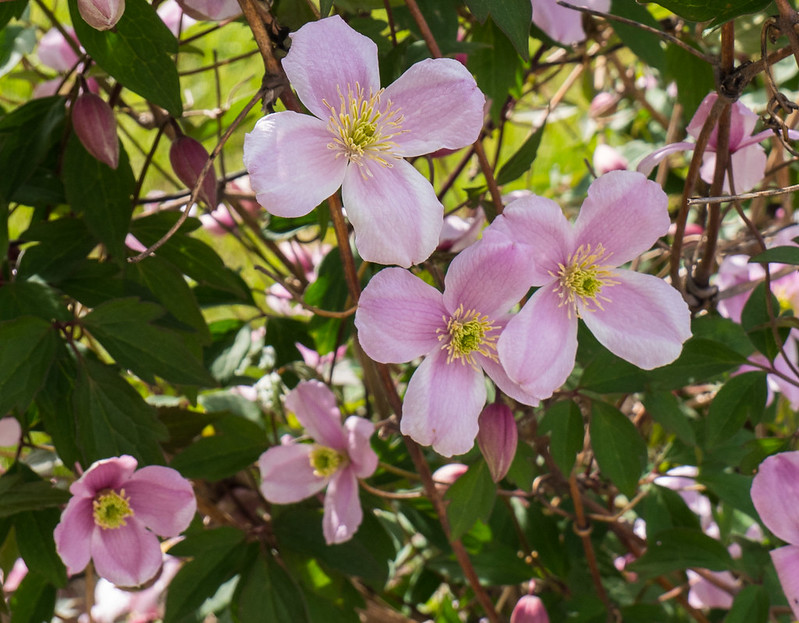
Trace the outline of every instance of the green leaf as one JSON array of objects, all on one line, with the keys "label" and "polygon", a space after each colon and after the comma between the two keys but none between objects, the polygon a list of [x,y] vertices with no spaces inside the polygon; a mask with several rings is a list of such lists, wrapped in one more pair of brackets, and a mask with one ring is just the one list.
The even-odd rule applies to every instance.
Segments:
[{"label": "green leaf", "polygon": [[[741,324],[755,348],[772,361],[780,352],[772,330],[766,296],[766,283],[761,283],[753,290],[746,303],[741,315]],[[770,291],[768,295],[771,300],[771,308],[774,314],[778,315],[780,311],[779,301]],[[790,328],[786,326],[780,326],[777,331],[782,343],[786,342]]]},{"label": "green leaf", "polygon": [[691,21],[701,22],[713,20],[712,26],[718,25],[742,15],[756,12],[766,8],[771,0],[655,0],[656,3],[670,10],[681,17]]},{"label": "green leaf", "polygon": [[45,576],[32,569],[23,579],[9,600],[12,614],[10,623],[39,623],[52,621],[56,600],[56,587],[49,583]]},{"label": "green leaf", "polygon": [[490,0],[490,14],[495,24],[502,30],[524,61],[529,60],[529,46],[530,26],[532,19],[532,4],[526,0]]},{"label": "green leaf", "polygon": [[[319,267],[316,280],[306,289],[305,298],[307,303],[318,308],[333,311],[343,311],[348,298],[348,290],[338,248],[333,248],[325,257]],[[311,320],[308,326],[308,330],[315,340],[317,352],[321,355],[331,352],[338,346],[348,339],[352,325],[352,318],[344,320],[335,318],[327,318],[315,315]]]},{"label": "green leaf", "polygon": [[78,214],[83,214],[89,231],[99,240],[103,242],[112,256],[119,261],[124,261],[127,252],[124,241],[128,232],[133,209],[132,196],[136,182],[124,149],[120,149],[118,169],[112,169],[92,156],[83,146],[74,132],[68,141],[64,157],[62,175],[67,200]]},{"label": "green leaf", "polygon": [[693,116],[704,97],[715,88],[714,77],[712,67],[706,62],[676,45],[669,45],[666,49],[666,56],[665,73],[667,80],[675,80],[678,90],[678,99],[683,106],[685,118],[689,119]]},{"label": "green leaf", "polygon": [[334,0],[320,0],[320,18],[324,18],[328,16],[332,7],[334,3]]},{"label": "green leaf", "polygon": [[749,261],[751,263],[778,263],[794,265],[799,265],[799,247],[793,245],[789,246],[784,246],[774,247],[752,257]]},{"label": "green leaf", "polygon": [[[530,565],[517,555],[515,550],[505,545],[493,545],[488,549],[484,549],[477,553],[470,555],[470,559],[481,584],[485,586],[501,586],[517,584],[530,578],[531,570]],[[446,554],[431,560],[425,565],[430,569],[444,575],[452,581],[457,582],[465,582],[463,571],[457,561],[452,559],[451,553],[448,557]]]},{"label": "green leaf", "polygon": [[491,0],[464,0],[467,6],[472,14],[482,25],[489,15],[491,6]]},{"label": "green leaf", "polygon": [[662,532],[678,527],[689,528],[697,530],[701,529],[699,518],[687,505],[679,493],[668,488],[653,484],[643,502],[642,507],[643,511],[642,516],[647,526],[647,534],[649,538],[655,537]]},{"label": "green leaf", "polygon": [[759,585],[754,584],[745,587],[741,592],[736,595],[732,606],[723,623],[767,623],[769,620],[769,611],[770,601],[765,588]]},{"label": "green leaf", "polygon": [[268,554],[263,552],[243,575],[237,589],[237,595],[233,601],[233,611],[237,623],[262,623],[266,621],[301,623],[310,623],[304,595],[287,571]]},{"label": "green leaf", "polygon": [[165,436],[165,429],[155,416],[154,409],[112,368],[88,358],[84,358],[78,361],[78,369],[73,398],[73,407],[76,418],[77,444],[83,454],[83,466],[87,467],[96,460],[129,453],[145,464],[163,464],[163,457],[157,440]]},{"label": "green leaf", "polygon": [[447,507],[447,514],[451,528],[451,539],[458,539],[470,530],[479,519],[486,523],[491,514],[496,496],[496,485],[492,479],[485,461],[480,461],[473,465],[449,487],[444,497],[449,503]]},{"label": "green leaf", "polygon": [[65,503],[69,500],[70,496],[68,492],[54,487],[49,483],[36,476],[29,468],[17,464],[0,477],[0,497],[4,501],[0,508],[0,518],[27,511],[40,511],[46,508],[55,507]]},{"label": "green leaf", "polygon": [[252,343],[250,326],[244,324],[240,328],[229,331],[223,335],[215,338],[212,344],[205,349],[204,356],[205,364],[213,377],[222,385],[226,385],[233,377],[249,353]]},{"label": "green leaf", "polygon": [[511,43],[491,19],[483,25],[475,25],[472,30],[472,40],[483,46],[469,54],[467,67],[474,74],[478,86],[492,103],[490,113],[493,120],[498,122],[509,93],[518,93],[521,87],[523,66],[521,59]]},{"label": "green leaf", "polygon": [[544,132],[545,124],[543,124],[534,130],[517,152],[513,154],[499,170],[496,178],[497,184],[502,185],[506,184],[517,179],[529,170],[536,156]]},{"label": "green leaf", "polygon": [[646,394],[642,400],[648,412],[658,424],[662,426],[667,432],[675,435],[688,446],[693,446],[696,442],[695,434],[688,415],[684,412],[684,407],[670,391],[654,391]]},{"label": "green leaf", "polygon": [[19,18],[23,13],[28,4],[28,0],[12,0],[0,3],[0,29],[4,28],[11,19]]},{"label": "green leaf", "polygon": [[62,588],[66,585],[67,579],[66,569],[56,550],[53,534],[54,530],[60,519],[60,510],[53,508],[18,513],[14,518],[14,523],[18,547],[21,555],[29,569],[34,569],[39,573],[46,577],[51,584]]},{"label": "green leaf", "polygon": [[550,433],[549,445],[552,458],[566,477],[570,474],[578,453],[582,450],[585,432],[582,416],[579,407],[572,401],[567,400],[555,403],[546,412],[540,423],[539,428],[542,433]]},{"label": "green leaf", "polygon": [[193,348],[188,348],[186,340],[187,334],[166,329],[155,325],[151,322],[163,315],[163,309],[155,304],[129,298],[109,301],[97,307],[82,319],[83,324],[121,366],[129,369],[146,381],[153,383],[155,374],[172,383],[191,385],[214,386],[215,382],[200,361]]},{"label": "green leaf", "polygon": [[[634,26],[611,20],[612,27],[622,41],[634,54],[648,65],[662,72],[666,63],[663,40],[653,34]],[[635,2],[613,2],[611,9],[611,13],[660,30],[660,24],[649,12],[646,8]]]},{"label": "green leaf", "polygon": [[31,53],[35,47],[36,43],[36,30],[32,28],[28,28],[17,25],[0,28],[0,77],[5,75],[12,71],[24,56]]},{"label": "green leaf", "polygon": [[0,322],[10,320],[22,315],[32,315],[47,321],[57,320],[64,322],[71,320],[72,315],[65,305],[58,293],[45,284],[38,281],[27,281],[18,280],[3,284],[0,290]]},{"label": "green leaf", "polygon": [[737,433],[748,420],[757,423],[765,406],[768,392],[765,372],[747,372],[732,377],[723,385],[714,398],[710,406],[706,420],[706,438],[708,446],[713,446],[728,439]]},{"label": "green leaf", "polygon": [[759,517],[751,500],[750,492],[753,477],[737,473],[731,473],[703,468],[696,480],[704,485],[714,494],[726,504],[745,513],[755,520]]},{"label": "green leaf", "polygon": [[50,283],[57,283],[69,275],[82,262],[97,243],[93,236],[89,233],[83,219],[62,218],[56,220],[44,222],[32,226],[20,236],[24,242],[38,242],[38,244],[29,246],[20,259],[17,276],[18,280],[30,279],[35,276]]},{"label": "green leaf", "polygon": [[746,358],[742,355],[721,343],[702,338],[694,337],[684,344],[682,353],[676,361],[668,365],[648,372],[650,389],[660,389],[671,390],[706,381],[746,363]]},{"label": "green leaf", "polygon": [[73,390],[78,374],[73,355],[64,344],[59,344],[54,362],[44,385],[37,395],[35,402],[46,431],[50,436],[58,454],[64,464],[70,466],[84,462],[82,454],[77,442],[76,422],[78,418],[73,409]]},{"label": "green leaf", "polygon": [[73,26],[82,45],[97,64],[126,87],[151,102],[166,109],[175,117],[180,117],[182,113],[180,85],[176,66],[170,55],[177,53],[177,41],[150,5],[143,0],[127,0],[124,14],[112,30],[98,31],[87,24],[81,17],[77,7],[77,0],[69,0],[69,8]]},{"label": "green leaf", "polygon": [[15,320],[0,322],[0,380],[0,413],[4,414],[15,407],[23,413],[44,382],[56,353],[58,339],[51,324],[41,319],[30,316],[24,316]]},{"label": "green leaf", "polygon": [[688,528],[675,528],[661,533],[649,540],[646,552],[627,568],[647,577],[652,577],[692,567],[704,568],[715,571],[729,570],[733,564],[730,554],[721,542],[706,535],[699,530]]},{"label": "green leaf", "polygon": [[638,481],[646,464],[647,454],[646,444],[631,421],[615,408],[602,402],[593,402],[590,426],[590,435],[597,462],[603,475],[608,478],[630,499],[634,496],[638,487]]}]

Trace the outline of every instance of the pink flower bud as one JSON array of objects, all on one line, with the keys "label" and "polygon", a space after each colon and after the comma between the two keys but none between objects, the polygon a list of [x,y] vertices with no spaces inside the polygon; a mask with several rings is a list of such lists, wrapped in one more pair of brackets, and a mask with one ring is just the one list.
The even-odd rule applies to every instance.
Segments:
[{"label": "pink flower bud", "polygon": [[487,463],[494,482],[499,482],[506,474],[514,458],[517,446],[518,434],[514,417],[509,407],[501,403],[494,403],[485,407],[479,417],[479,432],[476,440]]},{"label": "pink flower bud", "polygon": [[549,618],[543,603],[539,597],[532,595],[525,595],[517,603],[511,615],[510,623],[549,623]]},{"label": "pink flower bud", "polygon": [[602,175],[608,172],[616,170],[627,170],[629,162],[614,148],[605,144],[598,144],[593,157],[593,165],[594,169],[598,175]]},{"label": "pink flower bud", "polygon": [[[181,135],[172,144],[170,151],[170,161],[174,171],[178,177],[190,190],[194,188],[200,174],[209,158],[208,152],[198,141],[185,135]],[[199,196],[209,207],[217,208],[217,183],[213,165],[203,180]]]},{"label": "pink flower bud", "polygon": [[449,487],[453,483],[468,470],[468,466],[460,463],[450,463],[438,468],[432,475],[437,491],[442,495],[446,492]]},{"label": "pink flower bud", "polygon": [[90,154],[113,169],[117,169],[119,158],[119,144],[115,116],[110,106],[100,97],[92,93],[83,93],[75,102],[72,111],[72,121],[75,132],[83,145]]},{"label": "pink flower bud", "polygon": [[1,419],[0,420],[0,446],[5,447],[15,446],[20,442],[22,431],[19,422],[13,417],[6,417]]},{"label": "pink flower bud", "polygon": [[81,17],[91,26],[96,29],[101,31],[108,30],[115,26],[125,11],[125,0],[78,0],[78,7]]}]

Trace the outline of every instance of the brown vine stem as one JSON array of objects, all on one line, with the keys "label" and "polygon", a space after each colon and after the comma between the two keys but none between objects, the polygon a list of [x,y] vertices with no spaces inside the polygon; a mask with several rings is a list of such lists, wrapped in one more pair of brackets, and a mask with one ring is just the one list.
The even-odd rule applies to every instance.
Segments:
[{"label": "brown vine stem", "polygon": [[351,300],[357,304],[360,296],[360,283],[354,261],[350,246],[348,228],[343,213],[342,204],[336,192],[328,198],[328,203],[345,275],[345,277]]},{"label": "brown vine stem", "polygon": [[787,37],[792,51],[799,67],[799,37],[793,27],[797,22],[797,13],[787,0],[775,0],[780,16],[779,23],[781,32]]},{"label": "brown vine stem", "polygon": [[405,0],[405,3],[412,17],[416,23],[427,46],[434,58],[438,58],[442,57],[442,53],[416,1],[417,0]]}]

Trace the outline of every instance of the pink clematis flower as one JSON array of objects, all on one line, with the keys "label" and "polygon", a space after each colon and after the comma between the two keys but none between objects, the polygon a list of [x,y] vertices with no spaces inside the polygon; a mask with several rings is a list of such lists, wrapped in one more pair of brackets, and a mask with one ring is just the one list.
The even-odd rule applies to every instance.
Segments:
[{"label": "pink clematis flower", "polygon": [[479,242],[459,254],[450,265],[446,275],[444,293],[440,292],[409,272],[398,268],[386,268],[374,276],[362,293],[355,319],[361,345],[372,359],[385,363],[405,363],[424,355],[424,360],[410,379],[405,396],[400,431],[422,445],[432,445],[437,452],[445,456],[464,453],[471,449],[478,431],[478,418],[486,399],[484,372],[508,395],[525,404],[537,405],[541,396],[522,391],[508,377],[497,359],[496,344],[510,317],[509,311],[527,291],[529,284],[529,257],[520,245],[506,243],[489,245]]},{"label": "pink clematis flower", "polygon": [[[568,45],[577,43],[586,39],[586,34],[582,26],[582,15],[575,10],[559,5],[556,0],[532,0],[532,21],[553,40]],[[573,0],[570,4],[603,12],[609,12],[611,0]]]},{"label": "pink clematis flower", "polygon": [[162,554],[156,534],[166,537],[176,536],[188,527],[196,511],[196,500],[190,483],[175,470],[161,466],[148,466],[136,471],[137,463],[135,458],[125,455],[95,462],[69,489],[73,495],[63,513],[54,533],[57,551],[71,573],[80,572],[92,559],[98,575],[117,585],[138,586],[153,578],[162,565]]},{"label": "pink clematis flower", "polygon": [[542,601],[538,596],[532,595],[524,595],[516,604],[511,615],[510,623],[549,623],[549,618],[545,607]]},{"label": "pink clematis flower", "polygon": [[373,424],[362,417],[349,416],[343,424],[334,394],[326,385],[317,381],[303,381],[285,399],[286,408],[293,412],[315,443],[289,443],[271,448],[261,455],[258,462],[262,478],[260,489],[267,500],[277,504],[291,504],[311,496],[328,486],[324,502],[323,532],[327,544],[341,543],[351,539],[363,520],[363,513],[358,495],[358,479],[368,477],[375,471],[378,459],[369,442],[374,429]]},{"label": "pink clematis flower", "polygon": [[[730,124],[729,147],[735,192],[744,192],[756,186],[764,178],[767,159],[766,155],[760,143],[774,135],[770,129],[751,135],[759,117],[742,103],[737,101],[732,104]],[[685,141],[664,146],[643,159],[636,169],[648,176],[657,164],[670,154],[679,151],[693,150],[696,145],[692,142]],[[712,183],[715,171],[718,136],[718,124],[712,131],[704,154],[700,171],[701,178],[708,184]],[[697,139],[707,118],[718,97],[718,93],[710,93],[703,100],[686,129],[689,135]],[[723,182],[723,192],[730,192],[728,174]],[[799,132],[789,131],[790,138],[799,138]]]},{"label": "pink clematis flower", "polygon": [[799,618],[799,514],[796,510],[796,501],[799,494],[799,452],[794,451],[773,455],[767,458],[761,463],[758,473],[754,478],[750,492],[753,503],[764,524],[778,537],[790,544],[771,551],[771,557],[786,596],[793,611],[794,617]]},{"label": "pink clematis flower", "polygon": [[426,259],[438,245],[444,210],[428,180],[403,158],[427,154],[442,148],[457,149],[476,141],[482,127],[484,98],[468,70],[454,59],[426,59],[412,66],[397,81],[384,89],[380,88],[377,48],[373,41],[351,29],[338,15],[306,24],[292,35],[292,47],[282,64],[299,97],[314,116],[287,111],[266,115],[244,139],[244,161],[259,203],[275,216],[296,217],[306,214],[341,187],[344,206],[355,231],[357,248],[364,260],[407,267]]},{"label": "pink clematis flower", "polygon": [[511,378],[530,394],[546,397],[566,381],[574,366],[577,344],[578,317],[582,319],[598,340],[613,353],[644,369],[651,369],[671,362],[680,354],[683,342],[690,337],[690,313],[680,294],[661,279],[617,267],[635,258],[650,247],[669,227],[666,195],[658,185],[636,172],[612,171],[592,182],[574,227],[569,223],[556,203],[543,197],[533,196],[512,202],[484,233],[484,240],[512,240],[527,249],[528,256],[536,258],[529,285],[540,287],[516,316],[510,320],[497,345],[500,361]]}]

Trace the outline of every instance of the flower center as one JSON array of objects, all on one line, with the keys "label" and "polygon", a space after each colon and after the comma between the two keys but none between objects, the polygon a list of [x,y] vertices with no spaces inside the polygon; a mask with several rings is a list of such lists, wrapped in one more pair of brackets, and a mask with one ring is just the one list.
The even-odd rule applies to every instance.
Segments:
[{"label": "flower center", "polygon": [[570,317],[573,310],[578,317],[577,300],[581,302],[583,311],[592,312],[603,309],[601,301],[610,302],[610,298],[602,294],[604,288],[610,287],[619,283],[611,278],[615,275],[606,263],[610,256],[605,250],[602,244],[598,244],[592,252],[591,245],[581,245],[569,258],[566,264],[560,264],[557,274],[550,272],[552,276],[558,278],[553,290],[561,298],[560,306],[566,305]]},{"label": "flower center", "polygon": [[497,362],[496,345],[499,335],[487,335],[500,328],[492,324],[488,316],[480,315],[475,309],[464,312],[462,304],[455,311],[449,319],[445,315],[443,319],[447,322],[446,329],[441,328],[437,329],[438,341],[445,341],[441,348],[447,351],[447,364],[457,359],[463,364],[467,363],[473,367],[477,367],[474,357],[475,352],[491,359]]},{"label": "flower center", "polygon": [[[339,88],[340,103],[338,109],[324,100],[322,101],[331,113],[328,124],[328,128],[334,138],[326,147],[338,151],[337,156],[344,155],[348,160],[362,166],[366,157],[375,160],[385,167],[392,167],[391,162],[385,158],[393,158],[397,145],[391,139],[403,132],[401,125],[404,118],[397,108],[393,107],[391,100],[387,101],[385,106],[381,106],[382,89],[374,93],[369,92],[368,96],[362,87],[356,82],[354,89],[348,85],[346,97]],[[369,175],[368,168],[362,168],[362,175]]]},{"label": "flower center", "polygon": [[329,447],[323,446],[316,446],[310,453],[309,457],[313,472],[316,476],[323,477],[330,477],[343,466],[347,459],[343,454]]},{"label": "flower center", "polygon": [[93,500],[93,518],[96,525],[103,529],[115,529],[126,525],[125,518],[134,515],[129,503],[130,499],[125,496],[124,488],[118,492],[111,490],[104,491]]}]

